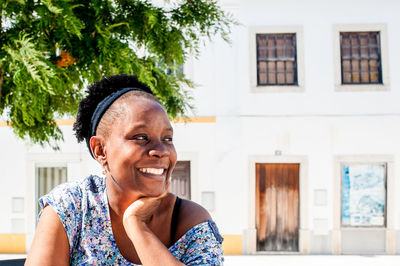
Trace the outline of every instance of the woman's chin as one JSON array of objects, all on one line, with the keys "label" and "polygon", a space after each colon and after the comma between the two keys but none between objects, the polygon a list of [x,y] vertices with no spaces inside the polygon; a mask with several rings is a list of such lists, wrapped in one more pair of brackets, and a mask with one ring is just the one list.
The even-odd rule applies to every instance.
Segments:
[{"label": "woman's chin", "polygon": [[156,197],[160,196],[166,192],[167,191],[164,183],[159,187],[150,187],[141,191],[144,196],[147,197]]}]

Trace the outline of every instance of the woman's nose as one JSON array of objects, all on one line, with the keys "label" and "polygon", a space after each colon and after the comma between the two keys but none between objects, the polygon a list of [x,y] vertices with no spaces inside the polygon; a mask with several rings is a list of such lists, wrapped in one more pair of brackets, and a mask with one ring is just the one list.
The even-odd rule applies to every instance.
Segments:
[{"label": "woman's nose", "polygon": [[159,157],[159,158],[170,155],[169,154],[169,151],[167,147],[161,143],[158,143],[152,147],[149,151],[149,155],[152,156]]}]

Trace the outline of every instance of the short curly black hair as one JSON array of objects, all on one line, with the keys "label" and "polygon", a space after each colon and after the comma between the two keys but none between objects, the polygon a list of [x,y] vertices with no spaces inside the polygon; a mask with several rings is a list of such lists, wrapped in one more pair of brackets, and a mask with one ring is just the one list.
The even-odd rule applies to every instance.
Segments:
[{"label": "short curly black hair", "polygon": [[105,98],[113,92],[121,90],[125,88],[136,88],[141,89],[137,92],[142,92],[142,94],[150,96],[149,98],[156,100],[149,86],[143,83],[138,80],[137,76],[129,75],[125,74],[116,75],[104,78],[99,81],[92,84],[88,87],[87,92],[87,96],[80,102],[79,106],[76,120],[73,126],[78,142],[81,142],[91,137],[90,135],[91,121],[94,112],[98,104]]}]

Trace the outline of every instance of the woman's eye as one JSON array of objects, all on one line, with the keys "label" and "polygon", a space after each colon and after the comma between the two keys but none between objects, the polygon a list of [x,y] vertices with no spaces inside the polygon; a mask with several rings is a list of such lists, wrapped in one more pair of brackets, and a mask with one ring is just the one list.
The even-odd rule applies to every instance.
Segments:
[{"label": "woman's eye", "polygon": [[165,137],[164,140],[167,142],[173,142],[173,137],[171,136],[167,136],[169,137]]},{"label": "woman's eye", "polygon": [[136,135],[138,136],[134,136],[133,139],[136,140],[143,141],[147,141],[148,139],[146,135]]}]

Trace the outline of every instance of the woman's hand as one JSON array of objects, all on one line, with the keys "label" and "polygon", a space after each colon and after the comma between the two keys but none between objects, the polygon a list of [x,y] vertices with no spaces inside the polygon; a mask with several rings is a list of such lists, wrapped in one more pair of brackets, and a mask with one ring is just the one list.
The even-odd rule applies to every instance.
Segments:
[{"label": "woman's hand", "polygon": [[169,192],[170,180],[171,178],[169,177],[165,185],[165,192],[157,197],[144,197],[140,198],[132,203],[125,211],[123,217],[123,224],[126,229],[130,222],[140,222],[145,223],[149,221],[153,213],[156,211],[160,204],[162,199],[166,197]]},{"label": "woman's hand", "polygon": [[123,217],[123,221],[124,227],[127,227],[130,222],[141,222],[145,223],[148,222],[152,215],[158,208],[162,199],[168,195],[168,190],[161,195],[157,197],[143,197],[133,202],[125,211]]}]

